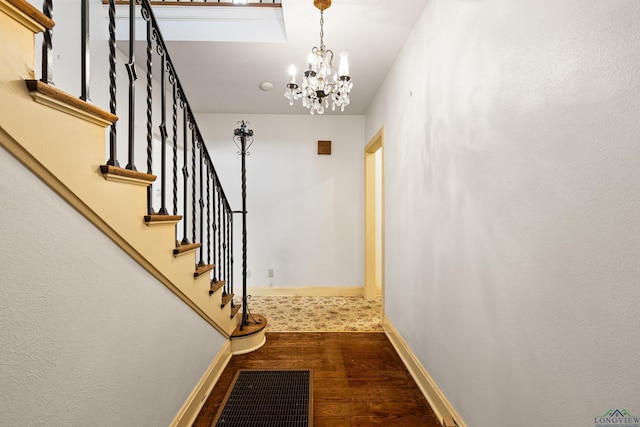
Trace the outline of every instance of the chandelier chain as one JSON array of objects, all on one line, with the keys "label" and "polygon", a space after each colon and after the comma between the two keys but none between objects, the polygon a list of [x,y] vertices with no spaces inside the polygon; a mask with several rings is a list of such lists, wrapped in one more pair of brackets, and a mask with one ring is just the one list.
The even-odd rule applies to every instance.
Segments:
[{"label": "chandelier chain", "polygon": [[323,17],[324,12],[325,11],[321,10],[320,27],[320,46],[321,50],[324,50],[325,48],[324,41],[323,43],[324,31],[323,27],[324,25],[324,15]]}]

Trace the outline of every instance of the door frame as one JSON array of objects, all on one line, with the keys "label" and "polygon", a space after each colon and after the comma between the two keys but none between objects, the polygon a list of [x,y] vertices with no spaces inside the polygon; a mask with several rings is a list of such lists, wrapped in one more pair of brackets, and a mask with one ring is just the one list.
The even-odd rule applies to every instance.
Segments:
[{"label": "door frame", "polygon": [[[385,237],[384,214],[385,210],[384,193],[384,125],[373,137],[366,146],[364,152],[364,241],[364,295],[366,299],[374,299],[379,295],[376,282],[380,282],[381,295],[384,302],[385,253],[384,248]],[[376,203],[376,153],[380,149],[380,180],[381,184],[380,195],[380,201],[381,209],[380,218],[377,218]],[[376,235],[378,223],[381,235],[379,253],[376,243]],[[377,265],[378,259],[380,263],[379,270]]]}]

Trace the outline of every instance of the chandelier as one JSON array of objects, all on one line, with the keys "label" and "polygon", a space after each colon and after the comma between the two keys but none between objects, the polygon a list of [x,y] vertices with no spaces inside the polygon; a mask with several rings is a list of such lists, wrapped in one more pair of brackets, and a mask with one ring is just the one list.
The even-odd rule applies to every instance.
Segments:
[{"label": "chandelier", "polygon": [[323,114],[331,99],[332,110],[339,106],[342,112],[350,104],[349,93],[353,86],[349,73],[348,52],[341,52],[338,73],[333,72],[333,52],[324,46],[324,11],[331,6],[331,0],[314,0],[314,6],[320,10],[320,47],[313,47],[308,60],[308,65],[302,77],[302,88],[296,82],[296,67],[292,64],[289,70],[291,79],[285,92],[285,97],[289,99],[289,104],[293,105],[294,101],[301,99],[303,106],[310,110],[310,114]]}]

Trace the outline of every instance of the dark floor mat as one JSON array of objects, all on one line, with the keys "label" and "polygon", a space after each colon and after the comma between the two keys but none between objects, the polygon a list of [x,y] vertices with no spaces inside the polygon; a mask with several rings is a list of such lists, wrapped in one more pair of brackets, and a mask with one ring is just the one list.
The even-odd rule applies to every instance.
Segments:
[{"label": "dark floor mat", "polygon": [[312,370],[239,370],[211,426],[220,427],[312,427]]}]

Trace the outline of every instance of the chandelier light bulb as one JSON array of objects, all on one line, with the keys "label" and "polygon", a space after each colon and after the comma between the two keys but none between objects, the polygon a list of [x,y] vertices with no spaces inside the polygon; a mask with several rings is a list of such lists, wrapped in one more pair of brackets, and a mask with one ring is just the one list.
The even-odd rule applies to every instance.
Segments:
[{"label": "chandelier light bulb", "polygon": [[349,66],[348,62],[349,54],[348,52],[341,52],[340,55],[340,60],[338,76],[348,76],[349,74]]},{"label": "chandelier light bulb", "polygon": [[295,84],[296,70],[295,66],[292,64],[289,68],[289,74],[291,78],[290,81],[291,84]]}]

